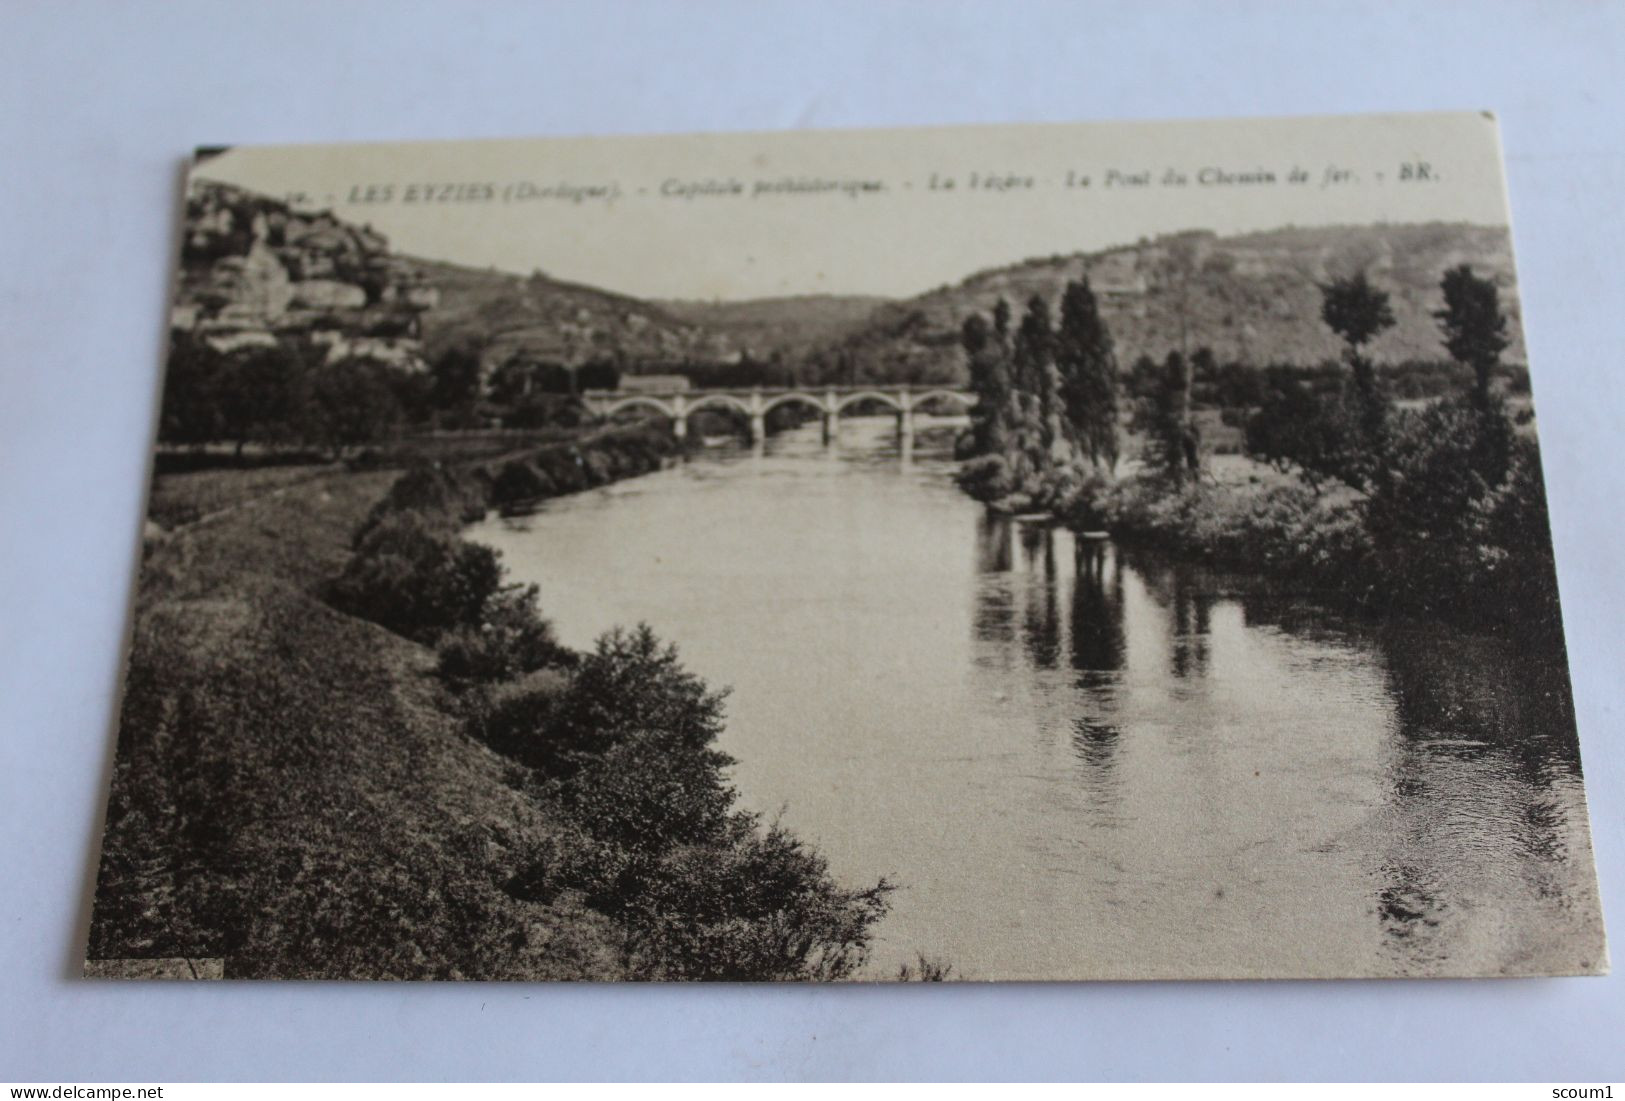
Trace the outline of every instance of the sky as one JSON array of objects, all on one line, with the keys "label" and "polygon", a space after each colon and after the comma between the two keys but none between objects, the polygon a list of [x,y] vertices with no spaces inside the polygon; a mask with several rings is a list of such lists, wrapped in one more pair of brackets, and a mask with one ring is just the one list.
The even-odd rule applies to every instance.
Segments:
[{"label": "sky", "polygon": [[818,293],[908,296],[1028,257],[1093,250],[1190,228],[1227,234],[1295,225],[1449,222],[1506,225],[1506,203],[1497,126],[1486,113],[1439,114],[1093,124],[241,147],[199,160],[195,176],[235,184],[380,230],[397,251],[474,266],[553,276],[641,297],[730,300]]}]

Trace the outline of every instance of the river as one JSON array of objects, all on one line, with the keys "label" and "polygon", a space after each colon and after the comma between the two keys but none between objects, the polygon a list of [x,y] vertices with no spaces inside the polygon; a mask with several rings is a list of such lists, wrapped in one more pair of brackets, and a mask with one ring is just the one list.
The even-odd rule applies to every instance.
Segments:
[{"label": "river", "polygon": [[541,585],[542,605],[566,643],[585,648],[608,627],[644,621],[678,646],[686,666],[731,693],[722,748],[739,760],[731,775],[746,807],[775,816],[819,848],[845,883],[899,882],[864,977],[885,977],[923,951],[971,979],[1464,975],[1590,970],[1603,952],[1567,676],[1560,663],[1531,659],[1498,641],[1437,626],[1353,621],[1261,584],[1106,547],[1078,552],[1069,533],[992,518],[954,488],[946,434],[899,447],[889,418],[853,418],[827,448],[815,424],[778,434],[756,449],[720,449],[658,473],[552,501],[530,517],[487,520],[468,534],[500,549],[514,578]]}]

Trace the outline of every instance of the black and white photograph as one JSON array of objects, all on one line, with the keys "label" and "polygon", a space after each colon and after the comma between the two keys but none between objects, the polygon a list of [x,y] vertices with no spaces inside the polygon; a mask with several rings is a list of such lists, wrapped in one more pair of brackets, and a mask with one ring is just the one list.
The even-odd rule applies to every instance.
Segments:
[{"label": "black and white photograph", "polygon": [[1608,969],[1538,438],[1497,126],[1486,112],[1188,122],[971,126],[589,138],[207,147],[196,152],[177,213],[174,290],[85,975],[96,979],[653,980],[924,982],[1477,977],[1604,974]]}]

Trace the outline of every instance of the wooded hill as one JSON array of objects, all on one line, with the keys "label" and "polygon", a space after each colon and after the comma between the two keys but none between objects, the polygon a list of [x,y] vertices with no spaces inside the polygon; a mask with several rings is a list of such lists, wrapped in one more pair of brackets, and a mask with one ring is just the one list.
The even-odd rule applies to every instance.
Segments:
[{"label": "wooded hill", "polygon": [[571,365],[611,361],[628,373],[670,371],[675,365],[778,361],[812,381],[964,381],[958,333],[968,314],[989,311],[1002,296],[1018,311],[1036,293],[1055,303],[1068,281],[1088,276],[1125,371],[1138,356],[1209,347],[1219,362],[1313,365],[1337,357],[1336,336],[1320,321],[1320,282],[1362,270],[1390,296],[1397,323],[1368,349],[1377,363],[1440,359],[1443,353],[1433,311],[1440,306],[1442,272],[1464,262],[1495,282],[1512,323],[1507,363],[1525,362],[1509,235],[1504,228],[1459,224],[1293,227],[1224,238],[1200,230],[1089,253],[1058,254],[994,268],[906,300],[819,294],[729,302],[651,301],[550,277],[475,268],[393,252],[383,236],[324,213],[295,212],[276,201],[225,185],[200,182],[189,201],[175,319],[224,350],[292,333],[320,333],[334,356],[364,354],[405,364],[435,362],[451,346],[478,345],[487,371],[515,357]]},{"label": "wooded hill", "polygon": [[1056,255],[978,272],[959,283],[880,307],[841,343],[868,377],[959,378],[964,366],[953,352],[963,320],[973,312],[987,313],[1002,296],[1017,310],[1034,294],[1056,301],[1068,281],[1088,276],[1114,340],[1123,370],[1142,354],[1161,360],[1169,351],[1209,346],[1220,362],[1310,365],[1337,358],[1339,340],[1321,321],[1319,282],[1363,269],[1380,289],[1389,292],[1397,323],[1377,339],[1369,351],[1376,361],[1436,360],[1445,356],[1432,312],[1442,304],[1439,282],[1446,269],[1465,263],[1495,282],[1511,321],[1507,363],[1525,362],[1509,234],[1504,228],[1456,224],[1289,227],[1223,239],[1205,231],[1179,234],[1097,252]]},{"label": "wooded hill", "polygon": [[665,300],[658,303],[668,314],[726,337],[735,346],[749,351],[754,357],[765,358],[777,351],[791,358],[817,352],[861,328],[879,308],[893,300],[875,296],[846,296],[822,294],[734,301]]},{"label": "wooded hill", "polygon": [[737,358],[738,348],[727,336],[648,301],[550,277],[538,271],[529,276],[408,257],[410,265],[440,291],[439,302],[424,318],[425,352],[432,361],[438,353],[460,342],[474,341],[485,345],[483,359],[488,368],[521,354],[537,360],[575,365],[592,360],[613,360],[635,367],[640,363]]}]

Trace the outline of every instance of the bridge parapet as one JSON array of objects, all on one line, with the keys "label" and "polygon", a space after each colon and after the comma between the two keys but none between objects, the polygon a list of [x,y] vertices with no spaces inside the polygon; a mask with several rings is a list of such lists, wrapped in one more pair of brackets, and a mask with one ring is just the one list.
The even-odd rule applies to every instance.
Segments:
[{"label": "bridge parapet", "polygon": [[764,438],[766,414],[781,404],[800,403],[813,407],[823,417],[826,440],[832,437],[843,409],[868,399],[890,407],[898,415],[899,431],[912,436],[915,409],[926,402],[947,398],[968,409],[976,403],[976,396],[967,389],[955,387],[903,385],[899,386],[849,385],[817,387],[776,387],[645,390],[632,391],[586,390],[579,396],[594,416],[607,417],[626,409],[647,408],[672,420],[677,437],[685,436],[689,414],[710,407],[732,408],[749,418],[752,439]]}]

